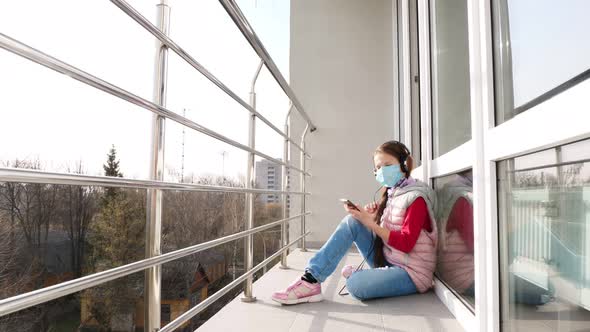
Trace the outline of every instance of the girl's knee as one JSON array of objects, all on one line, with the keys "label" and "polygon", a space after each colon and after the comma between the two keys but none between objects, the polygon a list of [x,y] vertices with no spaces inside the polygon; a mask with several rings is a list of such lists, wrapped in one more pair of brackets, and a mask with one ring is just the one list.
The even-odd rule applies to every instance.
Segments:
[{"label": "girl's knee", "polygon": [[347,224],[351,222],[353,222],[357,219],[353,219],[355,218],[350,214],[345,215],[341,221],[343,223],[347,223]]},{"label": "girl's knee", "polygon": [[359,300],[364,300],[368,299],[364,291],[368,285],[362,285],[367,281],[362,278],[359,278],[360,274],[358,273],[353,273],[346,281],[346,286],[348,291],[351,296]]},{"label": "girl's knee", "polygon": [[362,226],[362,224],[350,214],[348,214],[342,219],[342,223],[347,225],[351,229],[353,229],[357,227]]}]

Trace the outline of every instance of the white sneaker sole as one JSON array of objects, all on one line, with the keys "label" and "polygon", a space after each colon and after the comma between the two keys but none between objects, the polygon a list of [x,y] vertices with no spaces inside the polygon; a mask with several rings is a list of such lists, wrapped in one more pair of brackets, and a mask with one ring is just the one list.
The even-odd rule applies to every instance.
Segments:
[{"label": "white sneaker sole", "polygon": [[285,300],[279,299],[273,297],[272,300],[282,304],[292,305],[293,304],[304,303],[319,302],[323,300],[322,294],[317,294],[315,295],[301,298],[297,299],[289,299]]}]

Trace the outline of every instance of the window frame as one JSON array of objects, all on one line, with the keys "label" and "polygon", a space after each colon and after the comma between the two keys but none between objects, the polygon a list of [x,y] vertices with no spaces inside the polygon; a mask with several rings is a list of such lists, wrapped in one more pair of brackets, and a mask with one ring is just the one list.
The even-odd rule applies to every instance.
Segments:
[{"label": "window frame", "polygon": [[[507,107],[513,97],[504,90],[512,87],[511,66],[507,61],[506,54],[501,54],[495,46],[506,42],[507,36],[494,31],[495,12],[491,1],[468,1],[468,30],[471,124],[472,139],[435,159],[432,153],[432,67],[430,13],[432,2],[442,0],[418,0],[419,77],[420,87],[419,91],[422,164],[412,172],[412,176],[431,184],[434,178],[456,173],[469,168],[473,170],[476,301],[475,312],[471,312],[441,281],[435,278],[435,292],[466,330],[500,331],[500,280],[499,255],[500,245],[498,201],[496,163],[503,160],[584,139],[590,138],[588,127],[590,116],[586,111],[590,105],[590,80],[579,82],[530,107],[526,111],[496,125],[496,107]],[[409,56],[409,52],[403,50],[404,21],[408,25],[408,18],[399,17],[409,14],[407,0],[397,0],[398,17],[401,39],[399,57]],[[405,106],[400,97],[399,120],[402,128],[412,128],[406,122],[411,116],[411,107]],[[399,137],[405,143],[413,142],[412,132],[402,130]],[[401,73],[398,80],[401,97],[406,81]],[[404,59],[399,59],[400,64],[404,64]]]},{"label": "window frame", "polygon": [[[419,97],[421,156],[421,165],[412,172],[412,176],[432,185],[434,178],[458,172],[473,167],[473,162],[468,153],[472,148],[471,140],[448,152],[438,157],[433,159],[433,152],[432,99],[432,66],[433,54],[431,54],[431,39],[435,32],[431,27],[431,18],[430,14],[436,0],[418,0],[418,31],[419,83]],[[477,329],[476,315],[457,295],[435,276],[435,292],[438,297],[448,308],[465,330],[470,331]],[[406,108],[406,118],[410,116]],[[412,136],[408,140],[412,142]]]},{"label": "window frame", "polygon": [[494,45],[502,45],[502,48],[494,48],[493,52],[495,61],[494,66],[494,74],[496,89],[495,93],[496,103],[503,106],[503,110],[509,109],[511,118],[507,120],[504,117],[507,112],[495,113],[495,117],[496,123],[500,124],[510,120],[515,117],[537,106],[587,80],[590,79],[590,67],[583,71],[529,100],[517,107],[514,106],[514,97],[512,67],[512,53],[511,49],[507,0],[502,0],[498,1],[492,1],[491,9],[492,19],[492,36]]}]

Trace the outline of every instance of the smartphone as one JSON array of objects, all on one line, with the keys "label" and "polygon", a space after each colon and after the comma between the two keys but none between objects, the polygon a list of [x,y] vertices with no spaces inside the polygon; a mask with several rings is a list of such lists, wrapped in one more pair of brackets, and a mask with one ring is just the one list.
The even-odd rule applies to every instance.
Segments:
[{"label": "smartphone", "polygon": [[348,199],[342,198],[338,200],[340,200],[340,202],[341,202],[348,205],[348,207],[354,209],[358,211],[361,211],[356,207],[357,206]]}]

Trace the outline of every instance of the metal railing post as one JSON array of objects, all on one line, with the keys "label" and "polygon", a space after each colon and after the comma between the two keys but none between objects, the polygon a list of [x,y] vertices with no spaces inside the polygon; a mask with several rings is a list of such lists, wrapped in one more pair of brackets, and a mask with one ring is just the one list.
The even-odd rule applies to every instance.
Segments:
[{"label": "metal railing post", "polygon": [[[254,253],[253,242],[253,235],[250,235],[245,238],[244,249],[244,269],[247,271],[253,268],[253,257]],[[248,156],[246,176],[246,188],[255,188],[255,154],[251,151]],[[254,227],[254,193],[246,193],[246,231]],[[244,302],[253,302],[257,300],[252,294],[252,290],[253,276],[251,275],[244,281],[244,296],[240,299]],[[251,149],[255,149],[255,133],[256,113],[251,113],[249,120],[249,141],[248,145]],[[256,109],[256,100],[255,85],[263,65],[262,60],[257,69],[251,85],[250,98],[250,106],[254,109]]]},{"label": "metal railing post", "polygon": [[[284,139],[283,154],[283,162],[289,162],[290,142],[289,140],[290,136],[290,117],[293,106],[291,102],[290,102],[288,111],[286,115],[284,127],[284,132],[287,138]],[[281,190],[286,191],[288,187],[288,181],[289,177],[287,173],[288,169],[286,165],[282,165],[282,186]],[[286,223],[281,224],[281,246],[285,246],[288,242],[287,222]],[[289,211],[287,204],[289,195],[284,193],[282,196],[282,217],[287,218]],[[288,251],[289,250],[285,250],[281,255],[281,263],[278,268],[284,269],[288,269],[287,261]]]},{"label": "metal railing post", "polygon": [[[144,323],[145,330],[151,332],[159,330],[161,326],[161,265],[156,265],[145,270],[144,291],[145,312]],[[162,190],[158,189],[148,189],[147,194],[146,231],[146,258],[154,257],[161,255]],[[159,181],[163,181],[164,167],[165,125],[165,117],[156,114],[153,116],[152,129],[151,160],[150,169],[150,179]],[[160,42],[157,43],[155,66],[154,97],[154,103],[163,107],[166,105],[167,79],[167,59],[168,48]],[[164,34],[168,34],[170,19],[170,8],[165,0],[160,0],[160,4],[157,5],[158,27]]]},{"label": "metal railing post", "polygon": [[235,0],[219,0],[219,1],[243,35],[264,63],[281,88],[289,98],[299,113],[310,126],[310,132],[314,132],[316,130],[316,126],[312,123],[311,119],[305,111],[302,105],[297,98],[294,92],[291,88],[257,35],[254,30],[237,4]]},{"label": "metal railing post", "polygon": [[[307,123],[305,128],[302,134],[301,139],[300,146],[301,144],[302,149],[300,153],[300,167],[305,171],[300,174],[300,186],[301,190],[305,190],[306,179],[305,178],[306,157],[305,152],[305,138],[310,128],[309,122]],[[301,221],[301,235],[306,234],[306,220],[305,216],[302,216]],[[306,200],[305,196],[301,196],[301,211],[304,213],[306,210]],[[306,246],[306,238],[302,236],[301,241],[301,251],[307,251]]]}]

